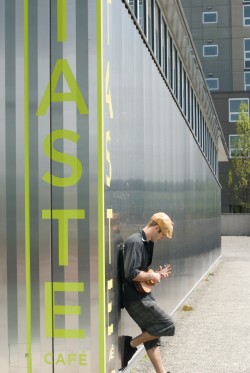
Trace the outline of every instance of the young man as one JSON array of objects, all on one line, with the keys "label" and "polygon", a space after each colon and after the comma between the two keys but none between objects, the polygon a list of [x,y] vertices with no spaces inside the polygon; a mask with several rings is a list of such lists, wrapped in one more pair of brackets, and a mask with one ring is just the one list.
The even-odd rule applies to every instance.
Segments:
[{"label": "young man", "polygon": [[157,373],[166,373],[161,357],[160,350],[160,336],[173,336],[175,331],[175,327],[172,320],[163,309],[159,307],[151,293],[142,293],[138,284],[150,281],[156,284],[163,278],[168,277],[171,273],[171,268],[169,264],[162,273],[152,271],[148,272],[148,268],[152,261],[153,255],[154,243],[165,238],[172,238],[173,230],[173,223],[167,214],[159,212],[153,215],[146,226],[141,231],[130,236],[125,243],[123,258],[124,273],[122,301],[125,308],[132,318],[138,325],[141,329],[143,333],[136,337],[122,336],[121,342],[122,367],[126,367],[129,361],[137,350],[137,346],[143,343],[149,357]]}]

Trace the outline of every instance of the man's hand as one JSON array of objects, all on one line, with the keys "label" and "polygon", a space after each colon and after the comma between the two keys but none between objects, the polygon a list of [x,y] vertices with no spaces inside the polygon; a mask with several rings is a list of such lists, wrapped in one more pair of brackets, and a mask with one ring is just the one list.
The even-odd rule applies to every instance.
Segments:
[{"label": "man's hand", "polygon": [[159,272],[163,270],[163,271],[160,275],[160,278],[165,278],[170,276],[172,272],[170,264],[167,264],[164,269],[161,267],[163,266],[159,266],[159,268],[157,272]]},{"label": "man's hand", "polygon": [[152,281],[154,282],[152,283],[159,283],[161,279],[162,278],[160,273],[157,272],[159,271],[153,272],[155,271],[150,271],[151,278],[149,279]]}]

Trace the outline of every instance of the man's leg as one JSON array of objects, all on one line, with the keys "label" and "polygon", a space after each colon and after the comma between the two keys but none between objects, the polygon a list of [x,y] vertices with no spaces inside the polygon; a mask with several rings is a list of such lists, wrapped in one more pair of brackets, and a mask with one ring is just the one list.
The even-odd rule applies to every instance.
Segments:
[{"label": "man's leg", "polygon": [[166,371],[163,365],[162,359],[161,356],[160,348],[159,345],[148,350],[147,351],[148,356],[156,372],[157,373],[166,373]]},{"label": "man's leg", "polygon": [[146,331],[136,337],[132,339],[130,343],[132,347],[136,347],[145,342],[147,342],[159,338],[156,336],[154,336],[150,334]]},{"label": "man's leg", "polygon": [[[150,360],[156,372],[157,373],[166,373],[166,371],[163,365],[162,359],[161,357],[160,346],[156,346],[152,348],[147,350],[147,353]],[[143,332],[143,333],[132,339],[130,343],[132,347],[136,347],[143,343],[159,338],[156,336],[151,335],[147,332]]]}]

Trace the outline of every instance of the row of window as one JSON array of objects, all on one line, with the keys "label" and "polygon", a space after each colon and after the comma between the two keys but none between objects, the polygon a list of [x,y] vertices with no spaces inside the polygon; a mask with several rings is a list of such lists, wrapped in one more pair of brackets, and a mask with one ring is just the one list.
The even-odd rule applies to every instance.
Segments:
[{"label": "row of window", "polygon": [[[214,12],[203,12],[202,15],[202,21],[204,24],[213,23],[218,23],[218,12],[212,11]],[[250,26],[250,5],[243,5],[243,25],[246,26]]]},{"label": "row of window", "polygon": [[[246,69],[250,69],[250,40],[249,38],[245,38],[243,39],[244,47],[244,68]],[[219,54],[218,50],[218,46],[217,44],[215,45],[207,44],[209,45],[203,45],[203,57],[217,57]]]},{"label": "row of window", "polygon": [[[244,45],[244,69],[249,71],[250,67],[250,39],[246,37],[243,41]],[[219,54],[218,45],[208,45],[203,45],[203,58],[210,57],[218,57]],[[202,12],[202,19],[203,23],[218,23],[218,12]],[[243,26],[250,26],[250,5],[243,5]],[[210,90],[219,90],[219,78],[209,78],[206,80]],[[244,74],[244,88],[246,91],[250,91],[250,73],[245,71]],[[245,2],[250,3],[249,0]]]},{"label": "row of window", "polygon": [[130,9],[136,18],[143,34],[144,34],[157,62],[177,101],[207,160],[216,175],[218,174],[217,161],[217,151],[213,141],[206,122],[202,113],[199,103],[181,59],[160,7],[156,0],[126,0]]},{"label": "row of window", "polygon": [[[207,78],[206,81],[210,91],[214,91],[219,90],[219,78]],[[244,74],[244,90],[246,91],[250,91],[250,71],[245,71]]]}]

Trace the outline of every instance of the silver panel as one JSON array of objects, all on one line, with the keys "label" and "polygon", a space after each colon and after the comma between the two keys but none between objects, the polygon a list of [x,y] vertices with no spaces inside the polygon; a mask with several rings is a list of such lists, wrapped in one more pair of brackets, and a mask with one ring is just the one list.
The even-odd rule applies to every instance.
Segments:
[{"label": "silver panel", "polygon": [[[119,1],[66,1],[65,25],[66,37],[59,38],[57,26],[58,4],[65,4],[54,0],[14,1],[0,0],[0,80],[4,88],[0,93],[0,296],[0,362],[1,368],[5,373],[113,372],[121,366],[117,339],[123,332],[135,334],[135,325],[118,306],[117,290],[116,244],[144,225],[153,212],[164,209],[175,221],[174,240],[157,244],[154,261],[155,267],[167,261],[172,264],[173,274],[164,287],[158,287],[156,294],[163,306],[171,312],[220,255],[220,188],[171,94],[123,3]],[[102,63],[103,91],[97,93],[97,75],[100,52],[97,44],[99,36],[103,37],[103,59]],[[102,92],[103,104],[103,138],[103,155],[97,145],[99,118],[101,107],[96,94]],[[74,90],[76,81],[88,111],[79,109],[79,93],[70,102],[67,96],[56,96]],[[24,39],[25,24],[23,15],[27,5],[29,12],[29,37],[27,46]],[[96,27],[97,8],[101,3],[103,8],[103,26],[101,30]],[[100,189],[104,197],[104,221],[100,223],[98,211],[101,201]],[[24,91],[29,87],[28,122],[26,115]],[[24,76],[27,47],[29,52],[28,78]],[[29,188],[29,208],[24,198],[28,181]],[[62,236],[66,241],[66,250],[62,256]],[[77,177],[76,165],[83,175]],[[29,169],[24,159],[28,153]],[[57,62],[64,60],[64,68]],[[103,262],[99,255],[104,250]],[[103,167],[105,180],[101,179]]]},{"label": "silver panel", "polygon": [[[104,157],[105,165],[105,176],[111,176],[110,185],[105,184],[105,211],[112,210],[115,219],[119,218],[119,233],[111,230],[111,246],[114,250],[111,262],[115,261],[115,244],[118,239],[125,239],[141,227],[145,226],[150,216],[157,211],[166,211],[175,221],[174,238],[170,241],[164,241],[156,245],[153,265],[154,269],[167,262],[171,263],[173,271],[171,278],[162,286],[155,289],[156,296],[164,308],[172,312],[218,258],[220,254],[220,187],[199,148],[189,128],[165,83],[162,79],[126,8],[120,9],[120,5],[112,2],[107,18],[104,8],[104,31],[110,29],[109,45],[104,39],[104,78],[109,66],[109,93],[112,101],[113,119],[110,115],[110,107],[104,94],[104,134],[108,132],[108,147]],[[108,357],[113,345],[118,352],[117,333],[135,335],[139,329],[123,310],[120,325],[110,336],[106,331],[107,345],[107,372],[114,368],[114,361],[109,361]],[[109,235],[109,222],[106,218],[106,256],[108,257],[110,248]],[[111,265],[106,259],[106,281],[115,276]],[[111,315],[107,306],[107,320],[114,318],[117,310],[113,309]],[[116,369],[120,362],[116,360]],[[105,20],[109,20],[109,24]]]},{"label": "silver panel", "polygon": [[0,295],[1,299],[0,306],[0,328],[1,332],[0,345],[0,364],[3,370],[7,372],[8,366],[8,345],[6,342],[8,339],[8,313],[7,300],[8,302],[7,293],[7,259],[6,244],[7,240],[6,233],[6,130],[5,126],[6,120],[6,92],[5,87],[6,83],[5,72],[5,64],[6,66],[5,57],[6,53],[5,52],[5,3],[0,1],[0,76],[0,80],[2,83],[2,88],[0,92],[0,155],[1,159],[0,166],[0,239]]}]

